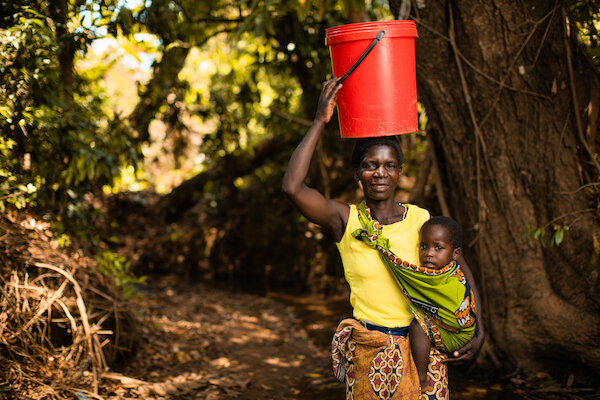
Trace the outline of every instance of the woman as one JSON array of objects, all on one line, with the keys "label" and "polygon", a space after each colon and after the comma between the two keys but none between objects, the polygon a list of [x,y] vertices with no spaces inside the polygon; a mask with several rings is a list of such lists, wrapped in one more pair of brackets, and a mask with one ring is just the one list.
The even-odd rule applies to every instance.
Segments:
[{"label": "woman", "polygon": [[[304,183],[316,145],[336,106],[336,95],[341,86],[336,84],[338,79],[331,79],[323,84],[316,114],[312,125],[292,155],[283,182],[283,190],[307,219],[321,226],[331,233],[340,252],[346,278],[351,290],[350,299],[355,320],[342,320],[332,343],[334,369],[339,378],[346,382],[347,398],[366,399],[448,399],[446,367],[440,363],[444,357],[433,350],[429,370],[429,386],[421,389],[408,342],[407,331],[413,316],[405,299],[381,260],[377,252],[352,236],[361,227],[358,221],[357,207],[327,198]],[[352,156],[354,178],[362,184],[365,202],[373,218],[383,225],[383,233],[389,238],[392,251],[402,259],[414,264],[418,263],[418,234],[422,224],[429,218],[429,212],[416,206],[397,203],[394,197],[403,162],[403,155],[397,140],[391,137],[358,140]],[[483,343],[484,335],[482,324],[478,322],[478,331],[472,340],[444,362],[465,362],[473,359]],[[458,259],[474,291],[477,304],[478,297],[471,272],[463,259]]]}]

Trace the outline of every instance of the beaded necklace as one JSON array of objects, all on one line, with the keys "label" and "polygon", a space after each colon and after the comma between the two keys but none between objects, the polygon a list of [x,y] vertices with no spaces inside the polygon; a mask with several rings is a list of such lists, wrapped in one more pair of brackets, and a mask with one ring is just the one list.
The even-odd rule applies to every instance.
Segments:
[{"label": "beaded necklace", "polygon": [[404,213],[403,211],[402,218],[398,221],[401,221],[405,219],[407,214],[408,208],[407,206],[399,202],[398,205],[399,205],[404,208]]}]

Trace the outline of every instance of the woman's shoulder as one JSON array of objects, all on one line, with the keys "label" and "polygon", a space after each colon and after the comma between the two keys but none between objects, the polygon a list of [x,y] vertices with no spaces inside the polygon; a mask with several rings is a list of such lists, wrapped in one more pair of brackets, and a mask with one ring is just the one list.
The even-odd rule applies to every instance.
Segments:
[{"label": "woman's shoulder", "polygon": [[421,225],[430,218],[430,214],[428,210],[413,204],[404,204],[408,207],[406,219],[414,223],[417,223]]},{"label": "woman's shoulder", "polygon": [[429,215],[429,211],[426,209],[414,204],[407,203],[403,205],[405,205],[408,207],[409,211],[418,214],[424,214]]}]

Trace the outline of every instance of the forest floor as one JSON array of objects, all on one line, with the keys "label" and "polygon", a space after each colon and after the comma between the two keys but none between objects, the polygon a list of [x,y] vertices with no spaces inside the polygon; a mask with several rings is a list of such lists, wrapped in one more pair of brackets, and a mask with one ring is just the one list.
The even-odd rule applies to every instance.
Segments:
[{"label": "forest floor", "polygon": [[[250,400],[288,399],[307,400],[340,400],[346,397],[344,386],[333,377],[328,346],[336,324],[350,312],[346,296],[327,297],[306,295],[274,294],[263,296],[233,292],[204,283],[184,282],[176,277],[164,277],[150,281],[137,301],[142,323],[141,333],[142,341],[133,358],[104,376],[100,394],[106,400],[127,400],[131,399],[158,400],[202,399],[209,400],[239,399]],[[509,383],[479,381],[470,370],[450,368],[450,400],[486,400],[599,399],[598,394],[572,392],[565,388],[540,388],[526,391]]]},{"label": "forest floor", "polygon": [[[295,307],[263,296],[230,292],[200,283],[181,284],[176,278],[163,277],[148,284],[142,296],[137,299],[142,325],[141,332],[142,340],[132,360],[127,360],[124,366],[104,375],[100,395],[105,399],[248,399],[344,399],[344,386],[336,380],[331,372],[328,350],[314,342],[295,313]],[[312,326],[317,330],[330,330],[316,323]]]},{"label": "forest floor", "polygon": [[[345,398],[344,386],[333,377],[327,345],[337,322],[349,312],[346,296],[327,298],[319,296],[296,297],[288,294],[274,294],[266,297],[242,293],[235,293],[200,283],[183,283],[175,277],[151,280],[137,300],[142,323],[141,333],[142,341],[133,358],[104,376],[100,394],[104,399],[207,399],[311,399],[332,400]],[[451,400],[483,399],[494,400],[524,399],[519,393],[498,384],[475,384],[471,383],[452,384]]]}]

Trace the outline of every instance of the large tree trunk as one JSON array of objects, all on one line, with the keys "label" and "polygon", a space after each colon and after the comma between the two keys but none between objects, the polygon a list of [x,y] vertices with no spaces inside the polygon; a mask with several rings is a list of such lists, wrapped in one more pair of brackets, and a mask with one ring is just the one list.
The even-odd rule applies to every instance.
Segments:
[{"label": "large tree trunk", "polygon": [[[524,371],[541,370],[569,374],[581,366],[600,374],[599,267],[597,193],[593,197],[581,187],[598,179],[598,156],[592,154],[597,145],[598,130],[595,124],[599,92],[599,75],[575,41],[569,38],[562,2],[539,1],[424,1],[411,10],[420,32],[416,42],[419,95],[428,113],[433,141],[451,214],[465,227],[466,255],[476,275],[483,298],[484,317],[488,332],[488,344],[508,368],[519,368]],[[551,227],[553,223],[571,226],[560,246],[542,245],[526,237],[527,227]]]}]

